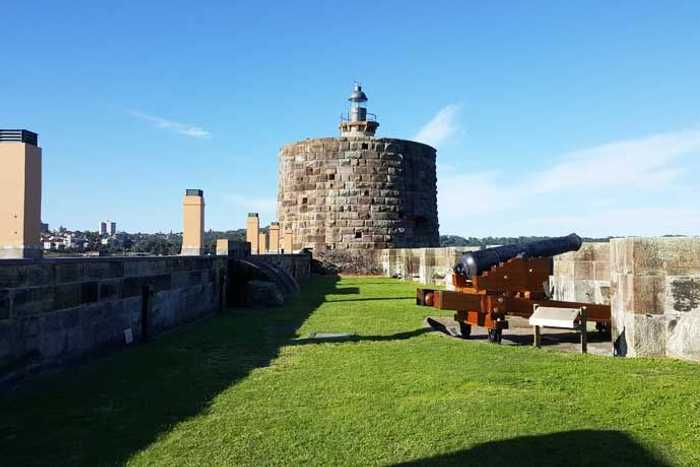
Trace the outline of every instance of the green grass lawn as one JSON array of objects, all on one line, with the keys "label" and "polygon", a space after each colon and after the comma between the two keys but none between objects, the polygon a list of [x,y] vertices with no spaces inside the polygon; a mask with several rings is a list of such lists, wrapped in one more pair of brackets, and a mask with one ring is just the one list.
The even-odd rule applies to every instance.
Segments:
[{"label": "green grass lawn", "polygon": [[[273,310],[235,310],[189,326],[155,340],[67,370],[38,378],[18,391],[0,395],[0,466],[41,464],[50,465],[154,464],[161,465],[337,465],[399,464],[416,465],[700,465],[700,365],[667,360],[605,358],[456,340],[422,330],[423,319],[435,310],[415,306],[415,284],[376,277],[335,279],[317,277],[291,305]],[[345,342],[321,343],[304,338],[314,332],[356,332],[360,337]]]}]

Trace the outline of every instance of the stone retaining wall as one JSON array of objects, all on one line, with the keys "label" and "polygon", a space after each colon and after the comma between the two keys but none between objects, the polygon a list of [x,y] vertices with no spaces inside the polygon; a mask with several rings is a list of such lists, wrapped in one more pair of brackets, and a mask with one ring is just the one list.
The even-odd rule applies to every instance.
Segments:
[{"label": "stone retaining wall", "polygon": [[615,239],[611,241],[610,261],[611,265],[612,329],[616,351],[621,355],[638,356],[667,356],[700,361],[700,237],[678,238],[633,238]]},{"label": "stone retaining wall", "polygon": [[153,257],[123,258],[68,258],[31,261],[0,261],[0,382],[17,378],[33,370],[58,364],[103,348],[123,346],[130,340],[137,342],[144,338],[144,332],[152,336],[178,325],[215,312],[220,306],[220,283],[227,259],[214,257]]},{"label": "stone retaining wall", "polygon": [[253,262],[264,262],[277,268],[285,271],[295,278],[300,285],[307,281],[311,276],[311,255],[306,253],[300,253],[296,254],[266,254],[249,256],[248,259]]},{"label": "stone retaining wall", "polygon": [[443,247],[439,248],[413,248],[385,249],[380,251],[377,257],[384,275],[390,277],[414,280],[423,284],[452,286],[451,281],[451,274],[454,266],[464,252],[477,250],[479,247]]}]

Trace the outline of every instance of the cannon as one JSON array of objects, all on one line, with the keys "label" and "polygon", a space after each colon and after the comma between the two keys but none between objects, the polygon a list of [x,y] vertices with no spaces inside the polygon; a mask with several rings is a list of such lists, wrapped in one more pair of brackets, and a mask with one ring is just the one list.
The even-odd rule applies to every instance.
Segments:
[{"label": "cannon", "polygon": [[421,288],[417,289],[417,304],[456,312],[454,318],[459,324],[462,337],[469,337],[473,325],[488,328],[489,342],[500,343],[503,329],[508,329],[507,315],[529,318],[536,307],[568,308],[585,308],[588,319],[596,322],[597,330],[608,333],[610,318],[610,306],[606,305],[551,300],[548,295],[547,285],[552,271],[552,256],[580,249],[583,240],[574,233],[567,236],[491,248],[465,253],[454,267],[452,277],[453,291]]},{"label": "cannon", "polygon": [[472,278],[493,267],[514,258],[527,258],[550,257],[571,251],[577,251],[582,246],[582,240],[577,234],[573,233],[567,236],[523,243],[489,248],[464,254],[454,268],[454,272],[468,278]]}]

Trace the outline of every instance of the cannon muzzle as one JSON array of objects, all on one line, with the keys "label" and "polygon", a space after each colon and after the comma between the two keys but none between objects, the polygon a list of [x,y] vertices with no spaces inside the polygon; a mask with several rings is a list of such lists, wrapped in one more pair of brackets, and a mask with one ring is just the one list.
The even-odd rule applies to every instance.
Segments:
[{"label": "cannon muzzle", "polygon": [[499,264],[518,257],[524,258],[549,257],[572,251],[577,251],[582,246],[582,240],[577,234],[573,233],[567,236],[517,244],[500,246],[466,253],[460,259],[454,268],[454,272],[470,279]]}]

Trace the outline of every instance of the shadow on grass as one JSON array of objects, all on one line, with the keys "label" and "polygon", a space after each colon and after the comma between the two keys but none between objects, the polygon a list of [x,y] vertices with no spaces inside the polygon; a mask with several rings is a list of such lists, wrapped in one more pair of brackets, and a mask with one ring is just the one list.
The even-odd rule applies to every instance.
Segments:
[{"label": "shadow on grass", "polygon": [[[541,346],[554,346],[566,343],[580,343],[581,336],[579,332],[575,330],[548,328],[543,328],[541,336]],[[434,330],[453,337],[462,339],[459,328],[459,324],[451,319],[443,317],[428,317],[427,322]],[[506,329],[503,333],[503,341],[516,346],[532,346],[534,339],[531,329],[520,327],[515,329],[520,332],[518,333]],[[588,343],[611,343],[610,335],[596,331],[589,330],[587,334]],[[479,341],[488,340],[488,335],[486,329],[478,326],[471,326],[472,332],[465,340]]]},{"label": "shadow on grass", "polygon": [[671,464],[658,455],[650,451],[626,434],[618,431],[594,430],[578,430],[541,435],[528,436],[484,443],[465,450],[438,456],[397,464],[399,466],[531,466],[670,466]]},{"label": "shadow on grass", "polygon": [[[326,300],[327,303],[340,302],[363,301],[374,301],[397,300],[411,300],[415,301],[417,297],[413,296],[408,297],[383,297],[361,298],[352,298],[344,299],[330,300]],[[335,296],[335,291],[334,294]]]},{"label": "shadow on grass", "polygon": [[389,341],[406,340],[427,333],[434,331],[430,328],[421,328],[412,331],[408,331],[389,335],[373,335],[367,336],[353,335],[334,337],[324,337],[322,338],[312,337],[296,339],[288,343],[287,345],[303,345],[329,343],[360,342],[367,341],[374,342]]},{"label": "shadow on grass", "polygon": [[[581,336],[579,332],[575,331],[553,331],[550,329],[543,329],[541,336],[541,346],[558,345],[562,343],[580,343]],[[533,345],[534,338],[532,334],[506,334],[504,331],[503,340],[507,340],[512,342],[516,345],[529,346]],[[587,338],[588,343],[593,343],[610,342],[610,336],[604,334],[596,331],[589,331]],[[470,336],[470,339],[487,339],[487,334]]]},{"label": "shadow on grass", "polygon": [[0,465],[120,465],[167,433],[177,424],[207,409],[213,398],[245,377],[254,369],[267,366],[278,356],[279,349],[296,336],[296,331],[306,319],[325,299],[326,294],[337,293],[337,276],[314,277],[300,295],[281,308],[261,310],[233,310],[162,336],[148,344],[137,346],[59,373],[37,378],[14,392],[0,395]]},{"label": "shadow on grass", "polygon": [[360,293],[359,288],[357,287],[344,287],[340,288],[337,288],[333,290],[332,295],[356,295]]}]

